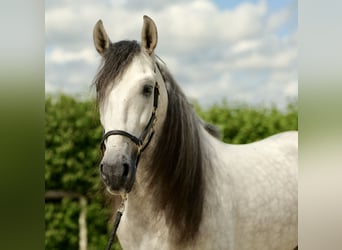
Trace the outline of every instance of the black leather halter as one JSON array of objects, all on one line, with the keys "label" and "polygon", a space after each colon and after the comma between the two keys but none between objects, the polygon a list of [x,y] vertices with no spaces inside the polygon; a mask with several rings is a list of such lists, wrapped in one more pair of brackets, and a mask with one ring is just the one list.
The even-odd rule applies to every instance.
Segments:
[{"label": "black leather halter", "polygon": [[[159,86],[157,81],[154,88],[154,93],[153,108],[151,116],[145,128],[142,133],[139,137],[137,137],[125,131],[121,130],[111,130],[105,133],[103,136],[101,143],[101,149],[103,153],[105,149],[105,141],[109,136],[116,135],[120,135],[128,138],[137,146],[138,150],[137,158],[136,163],[136,167],[137,167],[140,157],[141,153],[143,152],[150,142],[154,134],[154,126],[157,119],[156,115],[157,107],[158,109],[159,90]],[[159,68],[158,64],[156,64],[158,68],[159,70]]]}]

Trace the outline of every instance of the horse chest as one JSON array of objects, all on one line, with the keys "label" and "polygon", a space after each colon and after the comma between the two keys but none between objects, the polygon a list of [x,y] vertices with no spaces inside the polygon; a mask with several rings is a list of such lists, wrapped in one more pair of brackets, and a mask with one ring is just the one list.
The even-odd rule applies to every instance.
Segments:
[{"label": "horse chest", "polygon": [[122,218],[118,232],[118,237],[121,245],[124,250],[142,250],[149,249],[153,250],[155,249],[166,250],[171,249],[167,243],[167,234],[165,228],[166,228],[160,220],[152,217],[147,217],[146,213],[142,213],[145,209],[141,207],[141,210],[131,211],[127,211],[126,216]]}]

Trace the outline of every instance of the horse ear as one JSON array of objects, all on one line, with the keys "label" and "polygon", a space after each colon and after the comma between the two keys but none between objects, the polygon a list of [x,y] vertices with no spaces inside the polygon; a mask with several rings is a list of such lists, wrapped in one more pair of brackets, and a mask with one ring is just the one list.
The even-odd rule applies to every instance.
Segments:
[{"label": "horse ear", "polygon": [[157,29],[157,28],[153,20],[149,17],[145,15],[143,17],[143,25],[141,35],[141,47],[150,55],[151,55],[156,47],[158,38]]},{"label": "horse ear", "polygon": [[103,56],[104,52],[108,49],[110,44],[110,40],[105,30],[103,25],[102,20],[98,20],[98,21],[95,26],[93,32],[93,38],[96,50],[97,50],[99,54]]}]

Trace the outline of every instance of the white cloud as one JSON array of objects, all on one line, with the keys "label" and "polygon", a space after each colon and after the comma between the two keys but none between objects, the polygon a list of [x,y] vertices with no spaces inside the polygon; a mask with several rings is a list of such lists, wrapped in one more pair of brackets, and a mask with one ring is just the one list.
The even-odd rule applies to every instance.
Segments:
[{"label": "white cloud", "polygon": [[289,48],[282,51],[277,51],[271,54],[265,54],[258,52],[254,52],[240,58],[235,61],[232,66],[238,69],[265,69],[286,68],[292,65],[296,59],[297,55],[297,50],[293,48]]},{"label": "white cloud", "polygon": [[[291,95],[296,95],[297,75],[293,73],[297,66],[297,32],[290,33],[284,38],[278,37],[275,31],[281,26],[290,21],[293,17],[291,8],[282,9],[275,13],[271,12],[265,0],[255,3],[243,2],[234,9],[220,9],[210,0],[177,0],[149,1],[145,0],[121,1],[112,0],[96,1],[78,1],[65,0],[61,1],[48,1],[46,5],[46,77],[47,81],[46,92],[63,91],[68,93],[87,92],[100,62],[100,58],[95,51],[92,38],[93,27],[98,19],[102,19],[107,32],[112,41],[127,39],[140,40],[140,30],[142,26],[142,15],[147,14],[153,18],[157,25],[159,36],[157,53],[166,63],[177,80],[181,85],[187,95],[198,99],[200,103],[207,104],[219,101],[223,98],[245,101],[253,103],[263,100],[277,103]],[[280,73],[284,75],[282,80],[277,82],[276,75]]]},{"label": "white cloud", "polygon": [[294,79],[290,81],[286,84],[284,91],[284,93],[287,95],[285,96],[292,97],[296,97],[298,94],[298,81],[297,81]]},{"label": "white cloud", "polygon": [[242,40],[235,44],[231,47],[230,52],[233,54],[240,54],[257,50],[262,45],[262,41],[261,41],[257,39],[253,40]]},{"label": "white cloud", "polygon": [[56,88],[57,86],[55,85],[50,83],[49,81],[45,80],[45,90],[47,93],[51,93],[56,92]]},{"label": "white cloud", "polygon": [[291,17],[292,14],[290,10],[288,9],[281,9],[281,10],[277,12],[272,14],[268,19],[267,24],[267,28],[271,30],[275,30],[280,27],[287,23]]},{"label": "white cloud", "polygon": [[47,54],[46,61],[48,63],[54,63],[61,64],[70,62],[75,61],[85,61],[90,63],[94,63],[97,55],[93,49],[88,48],[78,51],[70,51],[64,50],[61,48],[57,47],[57,48],[52,50],[51,52]]}]

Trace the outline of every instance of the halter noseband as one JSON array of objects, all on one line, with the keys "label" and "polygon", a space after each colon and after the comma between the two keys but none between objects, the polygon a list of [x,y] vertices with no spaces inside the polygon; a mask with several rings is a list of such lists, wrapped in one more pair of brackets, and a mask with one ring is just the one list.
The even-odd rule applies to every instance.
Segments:
[{"label": "halter noseband", "polygon": [[[156,115],[157,107],[158,109],[159,90],[159,86],[157,81],[156,81],[154,89],[154,93],[153,108],[151,116],[145,128],[139,138],[125,131],[121,130],[111,130],[105,133],[103,136],[101,143],[101,147],[102,153],[105,149],[105,145],[104,143],[107,138],[112,135],[120,135],[128,138],[137,146],[138,150],[137,158],[136,162],[136,166],[137,168],[141,153],[143,152],[150,142],[154,134],[154,126],[157,119]],[[156,64],[158,68],[159,70],[159,68],[158,64]]]}]

